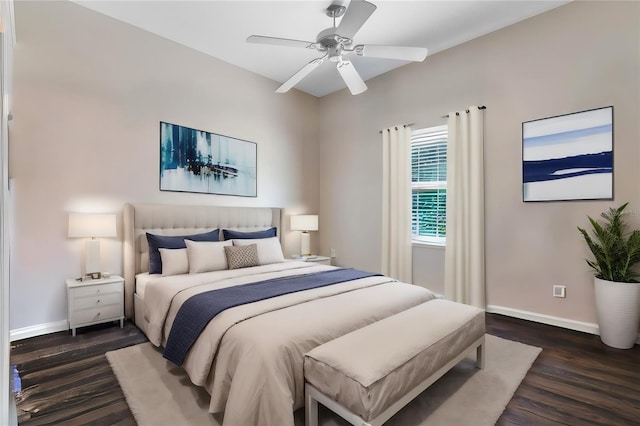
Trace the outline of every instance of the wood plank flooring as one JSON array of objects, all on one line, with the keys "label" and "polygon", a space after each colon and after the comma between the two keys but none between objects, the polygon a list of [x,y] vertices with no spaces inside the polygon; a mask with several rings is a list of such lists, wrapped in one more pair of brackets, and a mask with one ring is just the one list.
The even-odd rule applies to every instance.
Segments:
[{"label": "wood plank flooring", "polygon": [[576,425],[640,425],[640,345],[628,350],[615,349],[602,344],[598,336],[530,322],[494,314],[487,314],[487,333],[544,348],[535,362],[499,420],[498,425],[544,425],[553,424]]},{"label": "wood plank flooring", "polygon": [[127,322],[122,330],[117,325],[105,324],[78,329],[76,337],[72,337],[69,332],[61,332],[13,342],[11,346],[11,364],[17,365],[22,383],[22,395],[17,399],[18,419],[19,424],[30,425],[62,424],[67,425],[135,425],[136,423],[125,400],[124,396],[104,354],[109,351],[147,341],[142,332],[131,323]]},{"label": "wood plank flooring", "polygon": [[[595,336],[493,314],[487,314],[487,332],[497,336],[541,347],[543,351],[534,364],[498,422],[500,425],[640,425],[640,345],[628,350],[618,350],[607,347]],[[126,322],[124,329],[108,324],[79,329],[77,338],[63,332],[13,342],[11,350],[11,363],[16,364],[22,380],[23,394],[18,400],[19,425],[63,424],[68,425],[136,425],[134,420],[104,354],[108,351],[144,342],[146,338],[133,324]]]}]

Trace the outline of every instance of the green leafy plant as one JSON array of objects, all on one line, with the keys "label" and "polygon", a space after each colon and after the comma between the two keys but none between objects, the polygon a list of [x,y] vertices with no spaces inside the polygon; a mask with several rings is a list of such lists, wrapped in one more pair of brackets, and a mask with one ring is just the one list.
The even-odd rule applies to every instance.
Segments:
[{"label": "green leafy plant", "polygon": [[583,236],[595,259],[594,261],[586,259],[587,264],[594,269],[597,278],[609,281],[620,282],[638,282],[635,278],[638,274],[631,268],[640,261],[640,230],[635,230],[630,233],[626,233],[626,226],[622,218],[623,212],[628,202],[617,208],[611,208],[606,212],[600,214],[604,220],[602,224],[588,216],[589,221],[592,227],[592,237],[588,234],[586,230],[578,227],[578,229]]}]

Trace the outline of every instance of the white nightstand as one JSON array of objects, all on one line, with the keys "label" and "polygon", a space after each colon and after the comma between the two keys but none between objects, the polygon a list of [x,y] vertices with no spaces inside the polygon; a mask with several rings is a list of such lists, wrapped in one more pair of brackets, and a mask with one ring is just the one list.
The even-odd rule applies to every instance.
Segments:
[{"label": "white nightstand", "polygon": [[311,262],[328,265],[331,265],[331,257],[321,256],[317,255],[313,255],[310,257],[293,256],[292,258],[296,260],[302,261]]},{"label": "white nightstand", "polygon": [[106,322],[119,320],[121,329],[123,327],[124,317],[124,279],[119,276],[112,276],[108,278],[98,279],[82,282],[75,279],[66,279],[68,302],[68,317],[69,327],[72,331],[72,335],[75,336],[77,327],[92,325]]}]

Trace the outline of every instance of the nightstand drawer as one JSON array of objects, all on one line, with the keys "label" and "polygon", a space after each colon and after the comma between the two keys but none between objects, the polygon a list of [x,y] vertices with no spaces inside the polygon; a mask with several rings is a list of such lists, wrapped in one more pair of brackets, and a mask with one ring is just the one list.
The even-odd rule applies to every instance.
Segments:
[{"label": "nightstand drawer", "polygon": [[122,298],[122,293],[116,293],[104,294],[95,296],[79,298],[74,298],[72,301],[72,310],[77,310],[98,307],[115,304],[119,304]]},{"label": "nightstand drawer", "polygon": [[70,316],[69,321],[72,326],[88,323],[99,321],[109,320],[111,318],[116,319],[120,319],[122,315],[122,309],[121,305],[110,305],[97,308],[73,311]]},{"label": "nightstand drawer", "polygon": [[94,296],[111,293],[122,293],[122,282],[116,282],[114,283],[103,284],[95,285],[88,285],[80,286],[73,288],[72,293],[72,298],[79,298],[83,297]]}]

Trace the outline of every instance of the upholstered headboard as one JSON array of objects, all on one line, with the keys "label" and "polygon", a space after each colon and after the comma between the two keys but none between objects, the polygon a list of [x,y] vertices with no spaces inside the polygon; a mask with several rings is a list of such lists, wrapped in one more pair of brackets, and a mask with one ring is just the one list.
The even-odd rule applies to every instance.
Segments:
[{"label": "upholstered headboard", "polygon": [[148,271],[149,261],[149,248],[146,236],[147,232],[160,235],[185,235],[199,233],[217,228],[235,229],[245,231],[253,231],[274,226],[278,227],[278,234],[281,238],[282,232],[281,219],[282,213],[280,208],[201,206],[152,204],[125,204],[123,214],[124,237],[123,260],[125,287],[125,314],[127,318],[132,318],[134,313],[133,304],[135,288],[135,274]]}]

